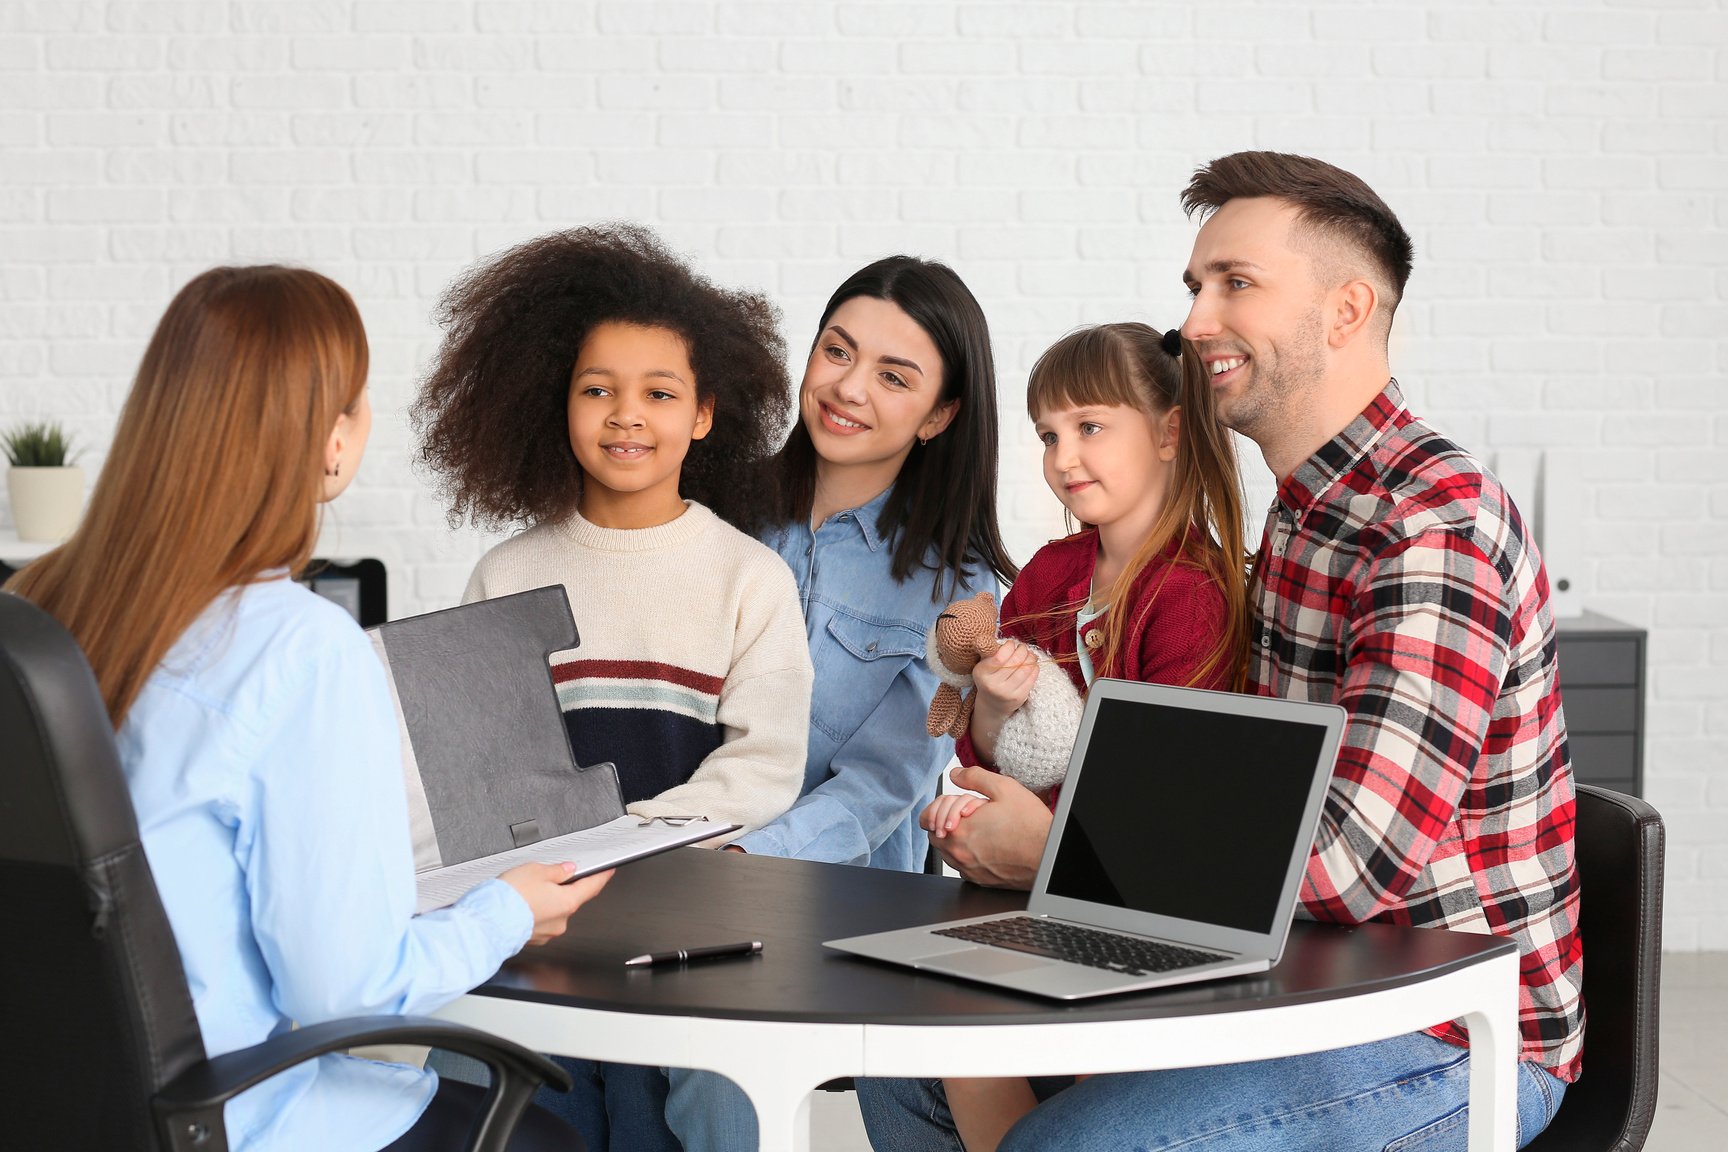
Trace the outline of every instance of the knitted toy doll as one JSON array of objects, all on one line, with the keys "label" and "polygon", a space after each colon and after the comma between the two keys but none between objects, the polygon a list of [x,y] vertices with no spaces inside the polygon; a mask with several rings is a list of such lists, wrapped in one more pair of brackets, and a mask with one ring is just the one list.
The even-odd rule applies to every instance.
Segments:
[{"label": "knitted toy doll", "polygon": [[[1037,657],[1039,672],[1027,701],[1005,720],[995,742],[996,768],[1035,792],[1045,793],[1065,777],[1084,704],[1072,681],[1047,653],[1029,645]],[[996,634],[997,608],[993,595],[983,591],[975,597],[950,604],[938,618],[927,639],[928,663],[942,682],[931,704],[926,727],[931,735],[961,736],[968,728],[976,695],[972,672],[977,663],[995,653],[1003,643]]]}]

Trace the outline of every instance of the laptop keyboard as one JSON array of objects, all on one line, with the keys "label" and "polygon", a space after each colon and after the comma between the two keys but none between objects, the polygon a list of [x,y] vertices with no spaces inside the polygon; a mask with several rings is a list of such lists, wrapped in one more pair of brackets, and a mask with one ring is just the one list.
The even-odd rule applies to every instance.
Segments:
[{"label": "laptop keyboard", "polygon": [[1027,916],[1021,916],[934,930],[934,934],[1025,952],[1131,975],[1147,975],[1226,960],[1228,956]]}]

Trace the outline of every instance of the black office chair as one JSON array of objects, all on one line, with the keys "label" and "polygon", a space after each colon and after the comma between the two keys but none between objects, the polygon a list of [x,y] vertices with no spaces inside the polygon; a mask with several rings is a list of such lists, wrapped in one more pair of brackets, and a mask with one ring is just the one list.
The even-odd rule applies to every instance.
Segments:
[{"label": "black office chair", "polygon": [[1577,786],[1576,862],[1581,886],[1581,925],[1584,947],[1584,994],[1587,1014],[1582,1078],[1569,1088],[1552,1123],[1527,1148],[1535,1152],[1636,1152],[1644,1146],[1656,1106],[1663,879],[1665,834],[1660,814],[1641,799],[1587,785]]},{"label": "black office chair", "polygon": [[363,628],[372,628],[389,620],[388,597],[388,578],[385,566],[380,560],[369,558],[341,562],[323,558],[313,558],[299,577],[300,581],[314,591],[343,606]]},{"label": "black office chair", "polygon": [[500,1152],[540,1083],[570,1086],[565,1072],[532,1051],[469,1028],[423,1017],[373,1017],[331,1022],[291,1031],[250,1048],[207,1059],[180,958],[143,851],[104,705],[92,674],[73,638],[49,615],[17,596],[0,593],[0,883],[9,927],[0,954],[0,1018],[6,1025],[0,1049],[0,1145],[11,1148],[214,1152],[226,1149],[222,1104],[244,1090],[298,1063],[335,1050],[374,1044],[418,1044],[461,1052],[488,1065],[493,1083],[469,1140],[474,1152]]}]

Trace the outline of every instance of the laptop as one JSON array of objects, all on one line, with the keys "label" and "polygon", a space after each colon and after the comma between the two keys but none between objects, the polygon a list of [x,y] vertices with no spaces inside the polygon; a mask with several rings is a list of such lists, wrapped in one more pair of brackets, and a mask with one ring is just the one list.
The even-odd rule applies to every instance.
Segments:
[{"label": "laptop", "polygon": [[1345,722],[1344,709],[1330,705],[1103,679],[1090,688],[1067,776],[1026,910],[827,941],[827,946],[854,955],[1059,999],[1073,999],[1267,971],[1282,953]]}]

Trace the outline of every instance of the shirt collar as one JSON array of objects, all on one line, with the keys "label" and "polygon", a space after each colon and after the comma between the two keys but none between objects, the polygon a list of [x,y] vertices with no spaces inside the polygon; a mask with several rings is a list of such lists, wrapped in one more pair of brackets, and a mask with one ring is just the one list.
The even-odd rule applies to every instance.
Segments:
[{"label": "shirt collar", "polygon": [[872,552],[878,551],[884,541],[878,526],[878,520],[893,486],[889,487],[864,505],[839,512],[829,517],[821,527],[846,522],[854,524],[862,536],[867,548]]},{"label": "shirt collar", "polygon": [[1338,479],[1351,472],[1405,409],[1405,399],[1394,377],[1364,410],[1341,431],[1305,461],[1278,486],[1277,501],[1298,520]]}]

